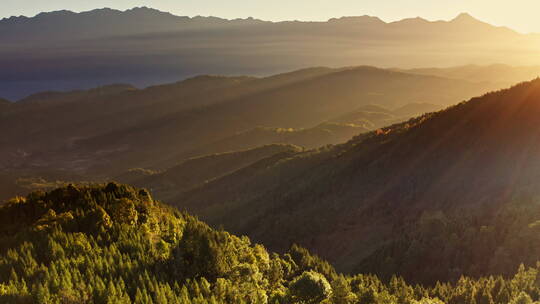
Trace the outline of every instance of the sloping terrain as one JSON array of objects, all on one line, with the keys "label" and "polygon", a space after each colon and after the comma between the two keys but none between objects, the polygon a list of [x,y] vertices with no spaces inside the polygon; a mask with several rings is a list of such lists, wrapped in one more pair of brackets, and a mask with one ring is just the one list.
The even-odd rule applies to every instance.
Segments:
[{"label": "sloping terrain", "polygon": [[[260,127],[236,134],[232,136],[204,146],[191,152],[196,155],[204,155],[183,161],[179,164],[161,172],[141,168],[133,169],[115,178],[122,182],[151,189],[157,198],[167,201],[194,187],[241,169],[265,158],[279,159],[288,157],[292,153],[298,152],[304,149],[311,149],[320,147],[322,142],[328,145],[344,143],[356,135],[406,120],[413,116],[422,114],[441,108],[437,105],[413,103],[394,110],[389,110],[379,106],[371,105],[363,106],[352,112],[309,129],[298,129],[268,128]],[[290,146],[291,144],[304,148]]]},{"label": "sloping terrain", "polygon": [[[350,139],[354,136],[372,130],[363,125],[332,123],[326,122],[311,128],[303,129],[258,127],[232,135],[221,140],[203,146],[192,153],[202,155],[209,152],[213,152],[217,153],[224,152],[233,151],[277,143],[284,143],[291,144],[307,148],[314,148],[319,147],[325,144],[335,144],[342,143]],[[372,121],[366,121],[364,124],[372,125]]]},{"label": "sloping terrain", "polygon": [[[366,67],[336,69],[314,68],[264,78],[201,76],[174,84],[139,90],[132,89],[95,96],[91,93],[42,94],[29,98],[33,101],[17,103],[1,113],[0,128],[4,131],[0,135],[0,168],[22,172],[46,167],[93,176],[113,176],[131,168],[166,168],[186,158],[218,152],[201,150],[205,146],[260,126],[272,128],[310,128],[355,110],[362,105],[375,104],[396,108],[416,101],[444,105],[453,104],[491,89],[492,85],[482,85],[430,76],[420,76]],[[320,142],[310,141],[311,146],[332,143],[321,137]],[[255,147],[244,146],[231,149],[236,150]],[[75,100],[68,98],[76,95]]]},{"label": "sloping terrain", "polygon": [[175,166],[161,172],[155,172],[143,169],[133,169],[115,178],[121,182],[130,184],[149,189],[161,200],[166,201],[176,196],[180,193],[187,191],[195,187],[239,170],[263,159],[270,158],[280,159],[289,156],[302,150],[302,148],[295,146],[280,144],[273,144],[247,150],[207,155],[188,159]]},{"label": "sloping terrain", "polygon": [[148,191],[114,183],[85,186],[72,184],[46,192],[34,192],[25,197],[14,198],[7,204],[0,207],[0,302],[13,304],[32,303],[148,303],[216,304],[243,303],[302,304],[311,303],[436,303],[465,304],[488,303],[532,303],[539,298],[540,290],[537,284],[539,267],[530,268],[520,267],[508,279],[501,276],[476,278],[462,277],[458,282],[446,282],[432,286],[412,285],[397,276],[386,282],[371,274],[346,275],[337,273],[330,264],[298,246],[292,246],[284,253],[269,252],[263,245],[254,244],[245,236],[239,237],[222,230],[213,229],[193,216],[154,200]]},{"label": "sloping terrain", "polygon": [[399,71],[416,74],[437,76],[446,78],[467,80],[474,82],[492,82],[507,86],[526,80],[536,78],[540,76],[540,66],[513,66],[502,64],[494,64],[490,65],[469,65],[445,68],[427,68],[405,69],[395,69]]},{"label": "sloping terrain", "polygon": [[[371,271],[384,275],[396,273],[421,281],[432,282],[464,273],[472,275],[494,272],[511,272],[519,261],[534,264],[540,253],[540,242],[535,231],[540,213],[537,197],[540,193],[540,81],[536,80],[501,91],[487,94],[436,113],[424,115],[406,122],[361,135],[342,145],[299,153],[284,160],[265,160],[204,185],[177,198],[175,202],[212,223],[239,233],[244,233],[274,249],[284,249],[292,242],[297,242],[328,258],[343,270]],[[440,263],[439,256],[444,256],[444,267],[434,267]]]}]

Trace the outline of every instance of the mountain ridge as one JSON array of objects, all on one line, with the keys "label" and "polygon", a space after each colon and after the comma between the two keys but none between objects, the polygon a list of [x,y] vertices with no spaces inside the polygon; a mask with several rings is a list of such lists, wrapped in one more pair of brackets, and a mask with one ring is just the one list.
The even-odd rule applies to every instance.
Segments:
[{"label": "mountain ridge", "polygon": [[[68,10],[51,11],[47,12],[42,12],[34,16],[13,16],[0,19],[0,25],[4,22],[17,22],[26,21],[32,19],[39,19],[55,17],[62,17],[78,15],[92,15],[96,16],[105,15],[109,15],[130,14],[142,16],[147,15],[154,15],[162,17],[175,17],[181,19],[203,19],[225,21],[247,21],[265,23],[288,23],[292,22],[303,23],[312,23],[343,22],[376,23],[383,23],[387,24],[405,22],[412,20],[417,20],[428,23],[478,23],[489,24],[474,17],[470,14],[465,12],[459,14],[455,17],[448,20],[430,20],[420,17],[404,18],[400,20],[390,21],[385,21],[376,16],[367,15],[355,16],[347,16],[335,17],[324,20],[286,20],[276,21],[264,20],[251,17],[241,18],[224,18],[210,15],[206,16],[199,15],[191,16],[179,15],[145,6],[131,8],[130,9],[122,10],[107,8],[95,9],[86,11],[76,12]],[[510,28],[503,26],[499,26],[499,28]]]},{"label": "mountain ridge", "polygon": [[[331,69],[319,68],[306,69],[262,78],[236,77],[211,77],[195,78],[175,84],[128,91],[74,102],[63,102],[49,107],[44,102],[40,108],[16,103],[5,113],[0,123],[5,131],[0,138],[1,142],[11,142],[10,146],[2,147],[5,162],[3,166],[54,163],[60,168],[79,167],[85,171],[96,164],[116,163],[93,172],[124,166],[117,174],[134,167],[153,167],[158,159],[147,156],[159,152],[160,157],[182,159],[214,151],[204,151],[199,154],[189,154],[194,150],[241,132],[258,127],[308,129],[352,111],[360,106],[375,103],[388,106],[398,106],[420,101],[444,105],[451,104],[492,89],[491,85],[480,85],[458,80],[450,80],[438,77],[401,73],[369,67]],[[124,154],[125,148],[140,142],[147,142],[144,146],[137,145],[136,153]],[[19,131],[29,135],[24,138],[18,137]],[[198,135],[194,138],[191,130],[195,130]],[[238,147],[231,150],[245,149],[250,147]],[[285,116],[282,109],[288,109]],[[41,120],[45,115],[50,119]]]},{"label": "mountain ridge", "polygon": [[170,82],[200,74],[252,75],[265,76],[309,66],[348,66],[368,63],[377,66],[411,68],[426,66],[454,66],[472,63],[489,64],[500,62],[514,65],[539,64],[536,59],[540,35],[526,35],[501,27],[495,27],[472,18],[462,16],[449,21],[428,21],[419,17],[390,23],[370,16],[350,17],[313,22],[294,21],[272,22],[250,19],[225,19],[213,17],[182,17],[142,8],[134,11],[100,10],[88,13],[61,13],[21,19],[5,19],[0,22],[0,38],[3,44],[0,53],[0,90],[5,97],[14,100],[38,91],[84,89],[107,83],[129,83],[141,87]]}]

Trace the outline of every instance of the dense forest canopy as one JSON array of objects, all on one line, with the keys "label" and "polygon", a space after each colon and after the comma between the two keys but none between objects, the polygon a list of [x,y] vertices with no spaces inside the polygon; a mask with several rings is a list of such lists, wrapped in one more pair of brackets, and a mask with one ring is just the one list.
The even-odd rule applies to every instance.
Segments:
[{"label": "dense forest canopy", "polygon": [[411,285],[398,276],[385,281],[368,274],[343,275],[337,273],[331,265],[298,246],[294,245],[283,254],[269,252],[263,246],[251,243],[247,237],[238,237],[225,231],[212,228],[190,215],[176,210],[154,200],[148,191],[114,183],[104,185],[82,186],[71,185],[48,192],[35,192],[25,197],[16,197],[0,208],[0,303],[280,303],[345,303],[484,304],[531,303],[540,299],[540,266],[527,268],[522,265],[510,276],[494,276],[475,278],[462,277],[454,282],[441,282],[431,286]]}]

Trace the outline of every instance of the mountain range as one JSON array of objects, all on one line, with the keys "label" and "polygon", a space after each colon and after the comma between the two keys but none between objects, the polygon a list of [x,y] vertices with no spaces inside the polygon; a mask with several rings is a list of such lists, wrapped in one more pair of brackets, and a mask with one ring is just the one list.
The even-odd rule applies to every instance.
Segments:
[{"label": "mountain range", "polygon": [[[7,171],[36,171],[49,168],[83,175],[87,178],[114,176],[132,168],[140,167],[154,169],[167,168],[186,158],[208,154],[253,148],[261,144],[285,143],[306,145],[310,148],[346,140],[352,135],[422,113],[426,109],[421,103],[433,104],[429,109],[444,107],[498,87],[489,83],[480,84],[432,76],[416,75],[368,67],[335,69],[323,68],[307,69],[263,78],[201,76],[177,83],[138,90],[126,85],[117,85],[90,90],[61,93],[41,93],[11,104],[1,112],[0,128],[4,131],[0,135],[0,168]],[[397,108],[418,102],[417,110],[402,115],[398,113],[366,114],[360,107],[372,104],[389,108]],[[372,117],[361,121],[357,111]],[[343,120],[343,115],[352,114],[348,120]],[[262,129],[258,127],[282,129]]]},{"label": "mountain range", "polygon": [[311,66],[345,66],[365,64],[387,67],[413,68],[429,66],[453,66],[474,63],[483,64],[503,63],[514,65],[540,64],[534,58],[540,46],[540,35],[524,35],[503,27],[495,27],[480,21],[467,14],[462,14],[450,21],[430,21],[420,18],[405,19],[397,22],[385,22],[376,17],[366,16],[337,18],[322,22],[303,22],[299,21],[269,22],[250,18],[230,20],[213,17],[182,17],[148,8],[137,8],[126,11],[103,9],[80,13],[65,11],[43,13],[33,17],[13,17],[0,20],[0,91],[4,97],[15,100],[39,91],[86,89],[113,83],[130,83],[139,87],[174,81],[200,74],[251,75],[263,76]]}]

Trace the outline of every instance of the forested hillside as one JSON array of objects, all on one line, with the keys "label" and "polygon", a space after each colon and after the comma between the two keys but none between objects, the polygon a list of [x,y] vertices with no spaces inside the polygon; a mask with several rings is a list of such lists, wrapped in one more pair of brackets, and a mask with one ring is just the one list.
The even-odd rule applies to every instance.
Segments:
[{"label": "forested hillside", "polygon": [[537,222],[540,218],[540,189],[537,182],[540,170],[540,79],[488,94],[435,113],[428,114],[357,137],[345,144],[302,152],[277,162],[253,165],[205,184],[176,198],[175,203],[214,225],[221,225],[234,232],[247,235],[273,249],[283,250],[296,241],[328,259],[343,271],[375,272],[385,278],[397,273],[411,280],[428,283],[458,279],[460,275],[509,274],[522,262],[533,267],[540,255],[540,242]]},{"label": "forested hillside", "polygon": [[188,214],[179,212],[154,200],[148,191],[114,183],[84,187],[71,185],[48,192],[35,192],[25,198],[19,197],[0,207],[0,303],[94,303],[98,304],[119,303],[312,303],[376,303],[423,304],[532,303],[540,298],[540,289],[537,283],[540,269],[520,267],[515,275],[505,278],[499,276],[474,279],[463,277],[454,283],[440,283],[433,286],[409,285],[402,278],[394,277],[388,281],[381,281],[376,276],[363,274],[347,275],[338,274],[331,265],[298,246],[293,246],[283,254],[270,253],[263,246],[251,243],[247,237],[238,237],[222,230],[215,230]]}]

